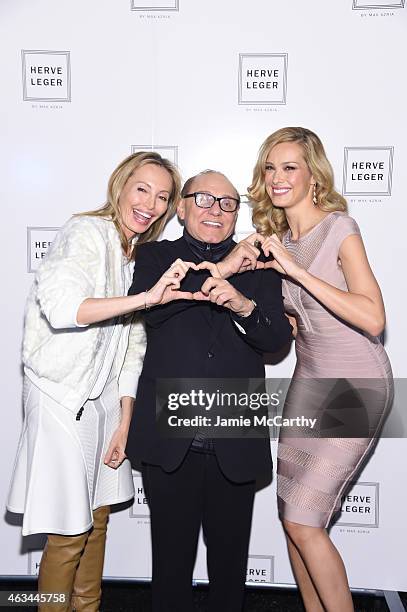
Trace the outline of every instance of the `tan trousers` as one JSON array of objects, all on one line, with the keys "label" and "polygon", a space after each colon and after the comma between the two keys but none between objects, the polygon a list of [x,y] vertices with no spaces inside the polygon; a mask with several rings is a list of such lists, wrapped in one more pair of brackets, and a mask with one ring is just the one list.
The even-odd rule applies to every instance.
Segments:
[{"label": "tan trousers", "polygon": [[75,536],[49,535],[42,557],[39,572],[38,589],[40,593],[64,593],[66,598],[64,602],[49,604],[40,604],[38,608],[39,612],[98,612],[101,598],[101,583],[103,570],[107,524],[110,509],[108,505],[94,511],[93,515],[94,521],[93,528],[88,532]]}]

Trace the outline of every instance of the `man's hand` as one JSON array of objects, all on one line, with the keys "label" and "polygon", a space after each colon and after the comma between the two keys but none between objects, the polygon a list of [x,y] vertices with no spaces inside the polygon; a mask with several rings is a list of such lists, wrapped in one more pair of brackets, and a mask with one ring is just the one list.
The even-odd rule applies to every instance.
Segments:
[{"label": "man's hand", "polygon": [[241,316],[249,316],[255,307],[253,302],[238,291],[227,281],[223,279],[210,277],[203,284],[200,291],[193,293],[193,300],[209,301],[220,306],[227,308]]},{"label": "man's hand", "polygon": [[226,279],[235,274],[256,269],[257,259],[261,251],[253,244],[257,243],[259,247],[265,239],[261,234],[254,233],[243,240],[239,242],[227,256],[221,261],[215,264],[211,262],[204,261],[197,266],[198,270],[208,269],[213,277]]}]

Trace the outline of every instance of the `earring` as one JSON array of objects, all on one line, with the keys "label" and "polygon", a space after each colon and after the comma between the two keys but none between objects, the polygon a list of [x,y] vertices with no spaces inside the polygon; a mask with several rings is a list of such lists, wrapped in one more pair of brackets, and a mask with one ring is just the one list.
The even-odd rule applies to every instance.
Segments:
[{"label": "earring", "polygon": [[313,184],[313,198],[312,198],[314,206],[317,206],[318,204],[318,202],[316,190],[316,184]]}]

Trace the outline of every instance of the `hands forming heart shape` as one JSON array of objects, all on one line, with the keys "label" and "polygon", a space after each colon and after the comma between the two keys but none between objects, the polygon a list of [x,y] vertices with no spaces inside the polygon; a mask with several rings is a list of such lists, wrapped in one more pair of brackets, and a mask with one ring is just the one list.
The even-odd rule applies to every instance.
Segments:
[{"label": "hands forming heart shape", "polygon": [[[209,262],[203,262],[199,265],[199,269],[205,269],[209,270],[212,276],[225,279],[234,274],[261,269],[266,269],[270,268],[275,270],[282,274],[294,277],[300,268],[292,256],[284,246],[276,234],[269,237],[265,237],[258,233],[253,233],[243,240],[239,242],[227,256],[221,261],[216,264]],[[258,259],[262,251],[269,261],[259,261]]]},{"label": "hands forming heart shape", "polygon": [[[226,279],[235,274],[251,270],[272,268],[281,273],[295,277],[296,270],[301,269],[276,235],[266,238],[258,233],[254,233],[238,243],[228,255],[221,261],[216,263],[204,261],[199,264],[177,259],[150,290],[146,292],[146,306],[162,305],[171,301],[182,299],[200,301],[209,301],[218,305],[228,308],[240,316],[248,316],[252,311],[254,307],[252,300],[248,299],[230,284]],[[180,291],[180,283],[191,269],[196,271],[207,270],[212,274],[203,284],[200,290],[196,292]],[[261,251],[268,257],[273,256],[270,261],[262,262],[257,260]]]},{"label": "hands forming heart shape", "polygon": [[220,278],[215,268],[213,268],[213,273],[218,275],[207,278],[204,282],[200,290],[196,292],[180,291],[180,285],[190,269],[198,271],[209,268],[194,263],[177,259],[150,290],[146,292],[146,304],[149,306],[158,305],[162,305],[175,300],[180,300],[209,301],[218,305],[223,306],[242,316],[248,316],[254,308],[253,302],[247,298],[234,288],[227,280]]}]

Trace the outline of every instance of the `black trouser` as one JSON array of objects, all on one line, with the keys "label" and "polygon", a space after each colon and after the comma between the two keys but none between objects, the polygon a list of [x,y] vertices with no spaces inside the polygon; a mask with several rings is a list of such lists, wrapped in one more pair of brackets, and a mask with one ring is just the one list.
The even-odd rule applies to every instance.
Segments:
[{"label": "black trouser", "polygon": [[181,466],[176,471],[168,473],[158,466],[145,465],[143,470],[144,486],[151,513],[151,521],[153,564],[153,612],[192,612],[192,578],[200,527],[202,523],[207,549],[207,562],[210,585],[209,612],[241,612],[243,603],[247,561],[255,487],[255,481],[243,484],[230,482],[221,472],[215,455],[189,451]]}]

